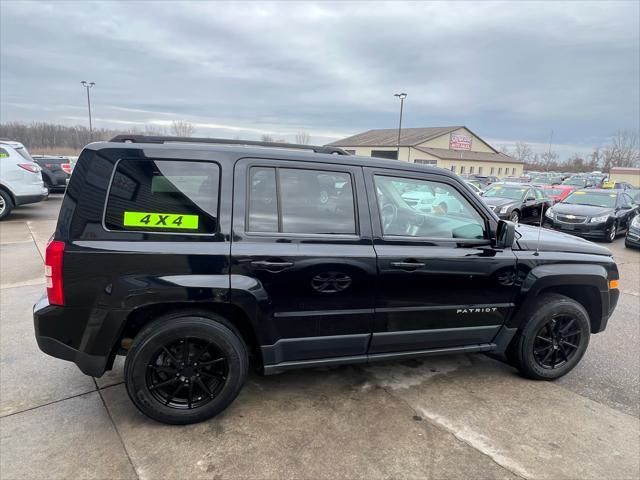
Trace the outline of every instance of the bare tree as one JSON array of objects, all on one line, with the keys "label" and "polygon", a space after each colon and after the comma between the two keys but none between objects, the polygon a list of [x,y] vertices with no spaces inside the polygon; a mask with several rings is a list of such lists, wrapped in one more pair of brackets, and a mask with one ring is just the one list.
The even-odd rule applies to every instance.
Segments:
[{"label": "bare tree", "polygon": [[295,143],[299,144],[308,145],[310,142],[310,137],[309,133],[304,131],[301,131],[296,134],[295,139]]},{"label": "bare tree", "polygon": [[604,159],[604,168],[606,172],[612,167],[636,167],[640,166],[640,142],[637,132],[628,130],[618,130],[611,139],[609,144],[603,148],[602,155]]},{"label": "bare tree", "polygon": [[511,153],[507,145],[503,145],[499,147],[499,152],[504,154],[507,155],[511,155]]},{"label": "bare tree", "polygon": [[520,141],[516,142],[514,151],[509,155],[515,158],[519,161],[525,162],[529,162],[532,158],[533,153],[531,149],[528,144],[524,142]]},{"label": "bare tree", "polygon": [[543,153],[540,157],[541,164],[546,171],[557,169],[558,165],[558,161],[559,155],[554,151],[550,150],[547,152]]},{"label": "bare tree", "polygon": [[194,125],[188,122],[184,121],[173,121],[171,125],[171,131],[173,135],[181,137],[190,137],[194,134],[195,130]]},{"label": "bare tree", "polygon": [[274,142],[274,137],[268,134],[263,134],[261,137],[261,141],[264,142]]}]

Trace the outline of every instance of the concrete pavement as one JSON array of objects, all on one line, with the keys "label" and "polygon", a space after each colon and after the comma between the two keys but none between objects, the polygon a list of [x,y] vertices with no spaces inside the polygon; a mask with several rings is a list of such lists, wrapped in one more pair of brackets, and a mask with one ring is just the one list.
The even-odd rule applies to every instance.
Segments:
[{"label": "concrete pavement", "polygon": [[573,372],[556,383],[523,380],[510,366],[482,355],[431,358],[358,367],[353,366],[292,372],[268,378],[252,374],[237,400],[218,418],[193,426],[175,427],[158,424],[139,414],[128,399],[121,378],[122,361],[101,379],[86,378],[73,364],[42,355],[34,341],[30,307],[44,290],[41,254],[55,224],[61,197],[55,196],[44,203],[18,209],[9,221],[0,223],[0,478],[261,478],[640,478],[640,412],[638,387],[640,383],[640,252],[623,249],[621,238],[612,247],[621,271],[623,295],[606,332],[593,337],[585,358]]}]

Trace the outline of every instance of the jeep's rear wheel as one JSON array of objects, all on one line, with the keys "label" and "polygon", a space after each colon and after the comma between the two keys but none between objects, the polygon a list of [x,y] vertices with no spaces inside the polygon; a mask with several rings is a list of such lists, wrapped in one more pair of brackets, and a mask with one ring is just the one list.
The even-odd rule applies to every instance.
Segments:
[{"label": "jeep's rear wheel", "polygon": [[551,380],[561,377],[573,369],[581,359],[586,351],[589,342],[590,332],[590,323],[588,314],[582,305],[570,298],[557,294],[542,294],[532,309],[532,313],[509,347],[507,357],[526,377],[539,380]]},{"label": "jeep's rear wheel", "polygon": [[183,313],[166,315],[153,322],[137,335],[128,353],[124,369],[127,392],[138,409],[146,415],[161,422],[173,424],[186,424],[199,422],[215,416],[226,408],[236,397],[246,377],[248,366],[247,349],[240,335],[223,318],[213,314],[197,312]]}]

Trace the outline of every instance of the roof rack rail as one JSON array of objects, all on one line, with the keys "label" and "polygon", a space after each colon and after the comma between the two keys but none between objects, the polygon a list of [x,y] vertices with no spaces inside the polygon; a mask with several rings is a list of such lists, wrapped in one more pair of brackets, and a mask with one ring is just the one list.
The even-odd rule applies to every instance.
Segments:
[{"label": "roof rack rail", "polygon": [[351,155],[341,148],[332,146],[321,146],[298,144],[294,144],[279,142],[269,142],[245,140],[193,137],[164,136],[130,135],[122,134],[112,138],[109,142],[130,143],[155,143],[159,144],[170,143],[200,143],[230,145],[258,146],[265,147],[291,149],[310,150],[316,153],[347,155]]}]

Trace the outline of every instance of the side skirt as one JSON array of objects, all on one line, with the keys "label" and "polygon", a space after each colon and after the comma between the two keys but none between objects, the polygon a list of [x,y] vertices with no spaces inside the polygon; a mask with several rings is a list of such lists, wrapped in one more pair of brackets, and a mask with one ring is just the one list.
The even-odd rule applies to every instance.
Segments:
[{"label": "side skirt", "polygon": [[363,364],[378,361],[389,361],[407,358],[412,358],[439,355],[473,353],[494,351],[496,348],[496,343],[488,343],[476,345],[457,347],[438,348],[434,349],[410,351],[351,356],[347,357],[337,357],[311,360],[291,361],[270,365],[264,365],[264,375],[272,375],[295,369],[352,364]]}]

